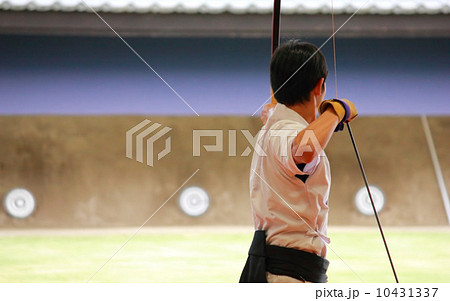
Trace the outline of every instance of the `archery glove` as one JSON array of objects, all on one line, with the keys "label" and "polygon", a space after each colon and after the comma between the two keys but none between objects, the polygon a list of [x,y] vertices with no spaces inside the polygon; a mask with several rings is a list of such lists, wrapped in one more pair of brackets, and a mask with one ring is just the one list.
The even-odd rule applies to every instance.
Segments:
[{"label": "archery glove", "polygon": [[338,125],[335,130],[335,132],[342,131],[344,127],[344,123],[352,121],[358,114],[355,105],[350,101],[346,99],[333,99],[329,100],[326,100],[321,103],[319,107],[319,113],[321,114],[327,110],[330,105],[338,116],[340,121]]}]

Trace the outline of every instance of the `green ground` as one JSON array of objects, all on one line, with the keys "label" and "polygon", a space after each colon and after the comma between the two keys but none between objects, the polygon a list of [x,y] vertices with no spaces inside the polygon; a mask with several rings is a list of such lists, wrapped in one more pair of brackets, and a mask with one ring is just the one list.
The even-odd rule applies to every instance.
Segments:
[{"label": "green ground", "polygon": [[[201,232],[194,230],[159,233],[140,233],[135,237],[93,278],[91,282],[237,282],[244,263],[252,234],[241,231],[227,231],[223,233]],[[0,282],[85,282],[126,240],[130,235],[120,234],[76,235],[57,235],[36,234],[15,236],[5,235],[0,236]],[[440,230],[408,230],[402,229],[385,231],[394,261],[401,282],[450,282],[450,231]],[[330,282],[362,282],[351,268],[366,282],[393,282],[393,278],[381,239],[377,231],[367,230],[330,229],[331,248],[347,263],[345,265],[330,249],[328,258],[331,262],[328,275]]]}]

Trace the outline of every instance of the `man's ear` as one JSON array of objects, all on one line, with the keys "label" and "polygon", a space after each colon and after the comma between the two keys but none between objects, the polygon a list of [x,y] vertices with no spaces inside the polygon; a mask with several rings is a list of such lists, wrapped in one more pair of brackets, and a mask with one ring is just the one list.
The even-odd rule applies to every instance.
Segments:
[{"label": "man's ear", "polygon": [[318,95],[317,96],[321,95],[323,91],[322,89],[324,82],[324,78],[320,78],[314,87],[313,90],[314,95]]}]

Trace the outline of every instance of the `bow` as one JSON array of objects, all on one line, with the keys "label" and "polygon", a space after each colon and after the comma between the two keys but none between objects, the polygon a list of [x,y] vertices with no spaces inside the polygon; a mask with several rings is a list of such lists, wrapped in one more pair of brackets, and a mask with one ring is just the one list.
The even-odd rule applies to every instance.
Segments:
[{"label": "bow", "polygon": [[[271,55],[272,57],[274,53],[277,48],[278,48],[280,40],[280,32],[281,10],[281,0],[274,0],[274,4],[272,18],[272,25],[271,46]],[[277,102],[274,96],[274,94],[272,88],[270,90],[271,100],[271,104],[276,104]]]},{"label": "bow", "polygon": [[280,30],[281,10],[281,0],[274,0],[273,14],[272,17],[272,27],[271,48],[271,55],[274,55],[273,54],[279,45],[280,39]]},{"label": "bow", "polygon": [[[347,127],[362,175],[368,194],[372,207],[377,223],[389,260],[396,282],[399,283],[397,275],[392,258],[391,257],[378,214],[374,203],[367,178],[360,155],[349,123],[347,121]],[[280,30],[281,8],[281,0],[274,0],[274,3],[272,19],[271,53],[272,56],[274,52],[279,45],[280,37]],[[337,97],[337,76],[336,57],[335,34],[336,34],[335,29],[333,0],[331,0],[332,35],[333,41],[333,56],[335,81],[336,99]],[[271,103],[277,103],[273,92],[271,88]]]}]

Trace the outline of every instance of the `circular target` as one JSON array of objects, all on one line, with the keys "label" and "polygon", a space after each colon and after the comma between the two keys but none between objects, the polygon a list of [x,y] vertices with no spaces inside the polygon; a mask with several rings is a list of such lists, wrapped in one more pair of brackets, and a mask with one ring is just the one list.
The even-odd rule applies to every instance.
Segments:
[{"label": "circular target", "polygon": [[[358,211],[365,215],[374,215],[372,206],[366,187],[360,188],[356,194],[355,199],[355,203]],[[385,198],[384,194],[381,189],[375,186],[369,185],[370,190],[374,203],[377,212],[380,212],[384,208],[385,202]]]},{"label": "circular target", "polygon": [[190,216],[196,217],[202,215],[208,210],[210,202],[209,197],[205,190],[199,187],[191,187],[184,189],[179,198],[179,205],[182,211],[186,214]]},{"label": "circular target", "polygon": [[18,218],[25,218],[29,216],[34,212],[35,206],[35,200],[32,194],[28,190],[21,188],[17,188],[8,192],[4,200],[4,206],[8,214],[9,214],[13,217]]}]

